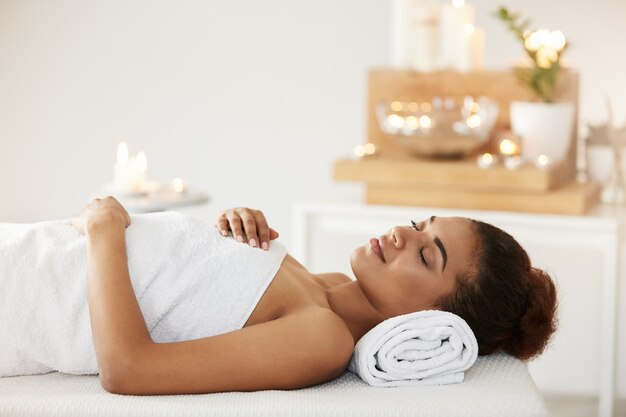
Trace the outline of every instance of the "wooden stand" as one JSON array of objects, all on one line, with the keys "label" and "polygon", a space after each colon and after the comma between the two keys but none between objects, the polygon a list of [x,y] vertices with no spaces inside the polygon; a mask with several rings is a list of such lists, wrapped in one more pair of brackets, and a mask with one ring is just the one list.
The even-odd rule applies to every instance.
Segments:
[{"label": "wooden stand", "polygon": [[[336,180],[363,181],[367,184],[367,199],[369,203],[500,210],[570,214],[582,214],[599,200],[599,186],[594,183],[579,183],[575,182],[576,164],[576,133],[574,132],[566,160],[542,170],[530,164],[515,170],[508,170],[501,165],[484,170],[477,167],[475,154],[463,160],[430,160],[411,157],[380,129],[376,115],[376,108],[379,103],[396,101],[411,102],[432,101],[434,97],[449,97],[459,101],[466,96],[486,96],[498,103],[500,111],[495,130],[510,130],[509,109],[511,101],[527,101],[532,99],[530,91],[519,84],[512,71],[484,71],[469,73],[444,72],[423,74],[411,71],[385,70],[370,71],[369,78],[368,118],[368,141],[376,145],[377,155],[368,158],[338,160],[334,166],[334,176]],[[556,91],[557,100],[575,102],[577,121],[578,74],[570,71],[562,71]],[[495,152],[491,144],[481,151]]]}]

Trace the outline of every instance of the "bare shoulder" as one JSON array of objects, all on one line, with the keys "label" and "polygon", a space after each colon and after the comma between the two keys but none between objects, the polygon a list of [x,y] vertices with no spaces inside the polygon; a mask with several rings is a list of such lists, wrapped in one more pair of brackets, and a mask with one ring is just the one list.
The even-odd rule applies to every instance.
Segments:
[{"label": "bare shoulder", "polygon": [[323,274],[316,274],[327,287],[332,287],[346,283],[352,281],[352,279],[346,275],[342,273],[321,273]]}]

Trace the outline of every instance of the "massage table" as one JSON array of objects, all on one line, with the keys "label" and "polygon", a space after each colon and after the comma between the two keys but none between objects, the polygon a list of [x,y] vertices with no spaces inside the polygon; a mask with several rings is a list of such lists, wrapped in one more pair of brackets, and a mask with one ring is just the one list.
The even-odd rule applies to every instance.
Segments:
[{"label": "massage table", "polygon": [[34,416],[85,417],[96,416],[119,417],[238,416],[263,417],[349,416],[362,417],[406,416],[433,417],[471,416],[482,417],[532,417],[547,416],[545,404],[524,363],[506,354],[494,354],[480,358],[467,372],[463,383],[450,385],[389,388],[374,388],[364,383],[355,375],[348,373],[329,383],[293,391],[267,391],[168,396],[127,396],[110,394],[102,389],[96,376],[79,376],[56,373],[41,375],[0,378],[0,417]]}]

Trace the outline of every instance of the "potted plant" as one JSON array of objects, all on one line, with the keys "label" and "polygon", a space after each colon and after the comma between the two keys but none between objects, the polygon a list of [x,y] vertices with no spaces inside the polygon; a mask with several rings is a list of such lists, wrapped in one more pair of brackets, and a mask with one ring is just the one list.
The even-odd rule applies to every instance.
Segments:
[{"label": "potted plant", "polygon": [[532,31],[528,30],[530,23],[528,19],[522,20],[520,13],[511,13],[506,7],[500,7],[495,14],[508,28],[522,44],[527,57],[526,64],[513,69],[519,81],[533,92],[537,100],[530,102],[515,101],[511,103],[510,111],[511,127],[514,133],[522,138],[522,155],[533,162],[542,154],[547,156],[551,162],[558,162],[566,157],[571,144],[575,114],[574,102],[555,102],[555,88],[562,68],[561,58],[568,45],[567,41],[562,32],[542,29]]}]

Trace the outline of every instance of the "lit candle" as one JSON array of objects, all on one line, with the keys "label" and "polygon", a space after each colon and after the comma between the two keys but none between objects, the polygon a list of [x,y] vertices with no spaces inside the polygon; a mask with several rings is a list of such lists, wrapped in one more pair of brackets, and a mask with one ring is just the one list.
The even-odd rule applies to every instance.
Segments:
[{"label": "lit candle", "polygon": [[499,147],[500,154],[507,156],[516,156],[520,154],[520,148],[518,144],[512,140],[507,138],[503,138],[500,142]]},{"label": "lit candle", "polygon": [[482,121],[481,117],[477,114],[473,114],[467,118],[466,123],[469,128],[472,129],[479,127],[482,123]]},{"label": "lit candle", "polygon": [[186,191],[186,187],[184,181],[180,178],[175,178],[172,182],[172,187],[175,193],[182,193]]},{"label": "lit candle", "polygon": [[538,168],[542,169],[546,169],[550,166],[551,162],[548,156],[544,154],[540,154],[537,158],[535,162],[535,166]]},{"label": "lit candle", "polygon": [[478,166],[482,169],[487,169],[495,165],[496,161],[494,157],[491,153],[485,153],[479,156],[478,155],[477,162]]},{"label": "lit candle", "polygon": [[411,65],[414,70],[422,72],[431,72],[437,69],[437,60],[439,28],[439,4],[432,1],[420,1],[415,12],[415,19],[412,26],[412,35],[413,45],[411,45]]},{"label": "lit candle", "polygon": [[146,179],[147,173],[147,159],[146,154],[142,151],[140,151],[134,160],[134,182],[133,187],[135,192],[142,192],[145,188]]},{"label": "lit candle", "polygon": [[484,32],[481,28],[477,28],[471,23],[467,23],[459,36],[458,50],[455,61],[455,69],[460,72],[469,72],[482,69],[483,63],[484,39]]},{"label": "lit candle", "polygon": [[441,12],[441,20],[439,69],[445,69],[456,68],[458,57],[463,47],[461,44],[467,36],[466,27],[467,24],[473,24],[474,20],[474,11],[473,7],[466,5],[464,0],[452,0],[452,2],[443,6]]},{"label": "lit candle", "polygon": [[123,142],[118,144],[117,153],[117,158],[114,170],[114,187],[118,192],[125,193],[130,193],[141,192],[145,190],[147,169],[147,158],[145,152],[140,152],[134,157],[129,157],[129,150],[127,144]]},{"label": "lit candle", "polygon": [[410,66],[412,48],[411,41],[412,27],[415,10],[419,3],[419,0],[392,0],[391,6],[390,39],[391,43],[390,48],[390,52],[391,66],[395,68],[405,69]]},{"label": "lit candle", "polygon": [[124,142],[118,143],[117,152],[117,157],[114,169],[114,183],[115,189],[124,192],[130,191],[132,187],[132,169],[129,163],[129,152],[127,144]]},{"label": "lit candle", "polygon": [[396,114],[390,114],[387,118],[387,129],[389,134],[396,134],[401,130],[402,130],[405,124],[405,119],[402,117]]},{"label": "lit candle", "polygon": [[371,156],[375,154],[376,150],[376,146],[372,143],[366,143],[363,148],[365,155]]},{"label": "lit candle", "polygon": [[363,157],[365,154],[365,147],[362,145],[357,145],[356,147],[355,145],[354,152],[355,156],[359,158]]},{"label": "lit candle", "polygon": [[514,170],[520,167],[522,162],[522,161],[521,157],[516,155],[517,156],[506,156],[503,158],[505,167],[509,170]]}]

